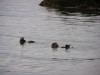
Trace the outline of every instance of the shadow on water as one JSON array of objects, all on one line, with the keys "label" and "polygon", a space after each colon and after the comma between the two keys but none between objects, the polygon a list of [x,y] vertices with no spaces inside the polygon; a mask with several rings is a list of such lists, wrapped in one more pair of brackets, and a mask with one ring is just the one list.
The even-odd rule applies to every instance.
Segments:
[{"label": "shadow on water", "polygon": [[[48,7],[46,7],[46,10],[50,12],[54,11],[55,12],[58,14],[64,15],[67,16],[74,16],[78,14],[76,13],[80,13],[82,16],[87,17],[92,16],[96,16],[100,15],[100,11],[77,11],[69,10],[57,9],[52,8]],[[73,13],[74,13],[74,14],[73,15]]]},{"label": "shadow on water", "polygon": [[[54,15],[54,16],[50,16],[55,20],[59,20],[62,21],[64,25],[68,25],[72,26],[70,25],[74,26],[72,25],[77,26],[84,26],[88,27],[90,26],[99,25],[95,23],[99,23],[100,21],[98,18],[95,18],[100,15],[100,14],[99,10],[97,13],[96,11],[92,12],[74,12],[62,10],[55,9],[47,7],[46,6],[46,11],[49,13]],[[88,24],[83,24],[83,23],[87,23]],[[77,24],[80,23],[82,24]],[[56,15],[57,16],[55,16],[55,15]],[[91,23],[91,24],[90,25],[90,23]]]},{"label": "shadow on water", "polygon": [[100,12],[94,11],[85,11],[79,12],[81,11],[77,12],[79,11],[76,12],[70,11],[58,10],[56,11],[59,12],[64,15],[68,16],[69,14],[69,16],[72,15],[68,13],[82,13],[80,14],[86,17],[91,16],[95,16],[100,15]]}]

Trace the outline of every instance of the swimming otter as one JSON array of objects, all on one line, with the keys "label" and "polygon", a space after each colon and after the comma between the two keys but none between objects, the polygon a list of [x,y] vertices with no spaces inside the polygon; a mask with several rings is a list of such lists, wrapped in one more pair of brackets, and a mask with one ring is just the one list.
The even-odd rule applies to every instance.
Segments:
[{"label": "swimming otter", "polygon": [[20,44],[22,45],[27,41],[23,38],[25,37],[20,37]]},{"label": "swimming otter", "polygon": [[35,43],[35,41],[28,41],[28,43]]},{"label": "swimming otter", "polygon": [[56,43],[58,42],[53,42],[55,43],[52,43],[51,47],[54,48],[58,48],[60,46]]},{"label": "swimming otter", "polygon": [[69,49],[70,47],[70,43],[69,45],[67,44],[64,46],[60,48],[62,48]]}]

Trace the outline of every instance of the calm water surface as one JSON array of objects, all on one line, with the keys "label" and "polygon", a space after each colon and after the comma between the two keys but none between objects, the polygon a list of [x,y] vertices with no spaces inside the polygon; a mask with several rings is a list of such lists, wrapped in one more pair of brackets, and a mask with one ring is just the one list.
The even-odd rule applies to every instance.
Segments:
[{"label": "calm water surface", "polygon": [[[42,1],[40,0],[0,0],[0,75],[100,75],[100,16],[97,16],[94,14],[90,16],[88,14],[74,13],[70,13],[62,14],[65,12],[59,12],[53,9],[42,7],[41,8],[38,4]],[[71,48],[67,50],[59,48],[57,49],[52,49],[51,47],[51,43],[57,41],[60,46],[64,46],[66,44],[71,44]],[[34,44],[29,44],[27,43],[23,46],[19,44],[19,38],[23,36],[24,36],[26,40],[34,40],[37,42]]]}]

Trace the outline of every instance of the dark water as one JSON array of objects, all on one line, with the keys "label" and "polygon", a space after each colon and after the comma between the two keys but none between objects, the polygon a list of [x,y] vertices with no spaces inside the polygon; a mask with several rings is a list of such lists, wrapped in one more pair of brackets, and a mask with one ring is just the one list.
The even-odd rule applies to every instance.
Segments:
[{"label": "dark water", "polygon": [[[60,12],[59,12],[53,9],[42,7],[41,8],[38,4],[42,1],[40,0],[0,0],[0,75],[100,75],[100,16],[98,15],[92,14],[91,16],[87,14],[75,13],[68,13],[65,15],[64,11]],[[71,44],[71,48],[67,50],[59,48],[55,50],[51,49],[51,43],[57,41],[60,46],[64,46],[66,44]],[[19,44],[19,40],[21,36],[24,36],[26,40],[34,40],[37,42],[34,44],[29,44],[27,43],[23,46]]]}]

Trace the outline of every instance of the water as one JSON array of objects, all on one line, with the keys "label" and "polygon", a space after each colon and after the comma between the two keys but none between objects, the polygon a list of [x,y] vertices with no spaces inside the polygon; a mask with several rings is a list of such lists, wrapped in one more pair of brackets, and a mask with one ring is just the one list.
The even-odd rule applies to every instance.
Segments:
[{"label": "water", "polygon": [[[92,14],[92,15],[77,13],[65,13],[64,11],[60,12],[53,9],[42,7],[41,8],[38,4],[42,1],[40,0],[0,0],[0,75],[62,75],[90,75],[100,75],[100,24],[100,16],[98,15]],[[66,44],[71,44],[71,48],[67,50],[60,48],[56,49],[52,49],[51,47],[51,43],[56,41],[60,46],[64,46]],[[33,40],[37,42],[35,44],[31,44],[25,43],[23,46],[19,44],[19,38],[23,36],[27,40]]]}]

